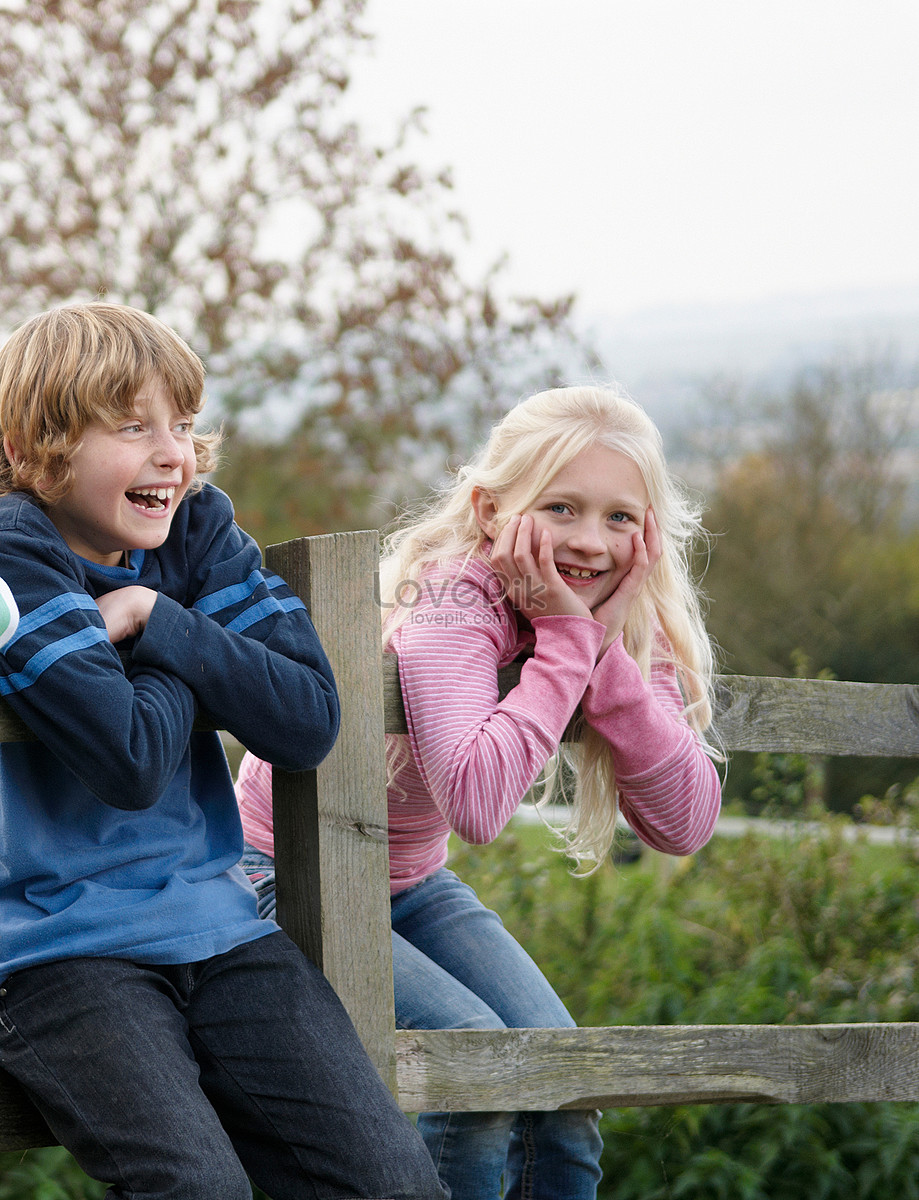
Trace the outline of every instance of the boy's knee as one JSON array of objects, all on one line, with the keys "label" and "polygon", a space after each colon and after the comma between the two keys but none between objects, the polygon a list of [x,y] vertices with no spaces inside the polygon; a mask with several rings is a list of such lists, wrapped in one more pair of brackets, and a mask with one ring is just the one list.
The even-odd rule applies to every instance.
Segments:
[{"label": "boy's knee", "polygon": [[147,1200],[216,1200],[252,1200],[252,1188],[246,1173],[235,1154],[210,1154],[207,1147],[203,1147],[192,1168],[187,1158],[173,1160],[159,1155],[127,1181],[124,1193],[116,1190],[109,1194]]},{"label": "boy's knee", "polygon": [[392,1196],[387,1192],[387,1200],[448,1200],[449,1194],[440,1181],[430,1153],[419,1135],[406,1150],[401,1165],[405,1182],[402,1189],[393,1190]]}]

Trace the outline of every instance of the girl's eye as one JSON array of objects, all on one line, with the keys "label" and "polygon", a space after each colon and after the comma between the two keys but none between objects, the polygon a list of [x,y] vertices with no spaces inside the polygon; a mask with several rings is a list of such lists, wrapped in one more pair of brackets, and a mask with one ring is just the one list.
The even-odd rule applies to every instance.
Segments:
[{"label": "girl's eye", "polygon": [[615,523],[626,523],[633,519],[629,514],[622,512],[616,512],[611,515],[610,519]]},{"label": "girl's eye", "polygon": [[559,514],[565,514],[568,510],[567,505],[560,503],[556,503],[548,505],[548,511]]}]

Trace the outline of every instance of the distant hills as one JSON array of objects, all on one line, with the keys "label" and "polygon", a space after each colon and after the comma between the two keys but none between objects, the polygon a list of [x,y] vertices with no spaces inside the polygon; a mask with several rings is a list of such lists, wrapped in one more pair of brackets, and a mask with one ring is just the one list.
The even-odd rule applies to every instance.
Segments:
[{"label": "distant hills", "polygon": [[836,361],[890,356],[913,368],[913,378],[919,377],[919,281],[915,286],[782,296],[749,303],[660,307],[614,318],[582,314],[582,323],[600,354],[607,379],[619,381],[633,397],[641,402],[664,430],[676,423],[707,383],[716,378],[733,378],[768,390],[779,389],[805,367]]}]

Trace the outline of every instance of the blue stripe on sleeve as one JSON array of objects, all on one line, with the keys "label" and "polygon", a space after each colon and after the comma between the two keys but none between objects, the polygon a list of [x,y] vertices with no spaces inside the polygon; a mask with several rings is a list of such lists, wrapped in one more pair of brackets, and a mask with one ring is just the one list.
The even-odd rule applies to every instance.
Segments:
[{"label": "blue stripe on sleeve", "polygon": [[194,605],[194,609],[208,615],[212,615],[217,612],[243,602],[249,598],[260,584],[264,582],[264,577],[260,570],[254,570],[244,581],[219,590],[199,599]]},{"label": "blue stripe on sleeve", "polygon": [[100,612],[92,597],[83,591],[76,593],[63,593],[53,598],[24,616],[21,615],[16,633],[9,644],[11,645],[27,634],[32,633],[69,612],[79,610]]},{"label": "blue stripe on sleeve", "polygon": [[47,645],[29,659],[22,671],[6,677],[0,677],[0,696],[23,690],[35,682],[42,673],[67,654],[73,653],[101,642],[107,643],[109,639],[105,627],[89,626],[73,634]]},{"label": "blue stripe on sleeve", "polygon": [[[211,615],[246,602],[262,583],[272,590],[286,587],[285,581],[275,574],[265,574],[260,570],[254,570],[244,582],[221,589],[198,600],[193,607],[206,615]],[[252,605],[227,624],[225,628],[239,632],[270,616],[306,607],[298,597],[292,595],[282,600],[269,596]]]},{"label": "blue stripe on sleeve", "polygon": [[306,608],[299,598],[293,595],[282,600],[272,597],[268,597],[245,611],[227,625],[228,629],[240,632],[261,620],[271,615]]}]

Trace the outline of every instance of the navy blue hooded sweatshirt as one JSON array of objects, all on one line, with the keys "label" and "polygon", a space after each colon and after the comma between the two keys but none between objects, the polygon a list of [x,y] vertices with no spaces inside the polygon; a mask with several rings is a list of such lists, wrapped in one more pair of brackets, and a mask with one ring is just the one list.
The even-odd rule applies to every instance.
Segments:
[{"label": "navy blue hooded sweatshirt", "polygon": [[[257,916],[254,893],[237,864],[244,843],[231,778],[218,734],[191,730],[197,712],[205,712],[260,757],[290,771],[314,767],[327,755],[338,731],[339,709],[332,673],[304,606],[281,579],[263,570],[257,544],[235,524],[230,499],[210,484],[181,501],[165,544],[153,551],[133,551],[127,567],[103,567],[74,555],[36,501],[21,492],[0,497],[0,571],[17,601],[21,619],[14,637],[0,652],[0,691],[39,740],[0,745],[0,980],[21,967],[72,956],[116,956],[150,964],[200,961],[277,929]],[[133,583],[159,592],[143,634],[115,649],[93,597]]]}]

